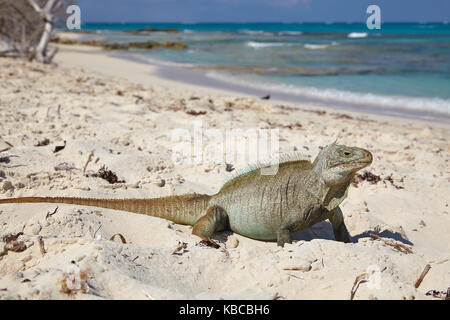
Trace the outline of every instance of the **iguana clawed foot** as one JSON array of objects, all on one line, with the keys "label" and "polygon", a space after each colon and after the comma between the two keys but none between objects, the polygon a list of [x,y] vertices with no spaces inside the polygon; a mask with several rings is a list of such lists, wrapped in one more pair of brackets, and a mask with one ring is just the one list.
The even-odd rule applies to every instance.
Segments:
[{"label": "iguana clawed foot", "polygon": [[202,240],[199,242],[209,247],[216,248],[214,249],[219,249],[220,247],[220,245],[219,245],[214,241],[209,238]]}]

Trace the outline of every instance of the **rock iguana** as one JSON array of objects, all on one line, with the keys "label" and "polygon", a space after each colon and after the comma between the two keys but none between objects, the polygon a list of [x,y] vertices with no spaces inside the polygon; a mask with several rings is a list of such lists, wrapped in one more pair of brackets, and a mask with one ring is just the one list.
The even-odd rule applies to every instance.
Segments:
[{"label": "rock iguana", "polygon": [[253,239],[271,241],[277,240],[279,247],[291,242],[291,234],[328,218],[331,223],[337,241],[349,242],[349,235],[339,206],[346,197],[349,185],[357,171],[371,164],[373,155],[368,151],[360,148],[343,146],[334,143],[321,150],[312,164],[309,160],[289,159],[279,163],[277,175],[261,175],[261,167],[249,171],[235,176],[225,183],[217,194],[211,195],[192,194],[151,199],[99,199],[60,197],[30,197],[7,199],[1,199],[0,204],[13,203],[62,203],[107,208],[149,215],[166,219],[180,224],[193,225],[192,233],[214,246],[218,247],[211,239],[212,233],[230,228],[234,232]]}]

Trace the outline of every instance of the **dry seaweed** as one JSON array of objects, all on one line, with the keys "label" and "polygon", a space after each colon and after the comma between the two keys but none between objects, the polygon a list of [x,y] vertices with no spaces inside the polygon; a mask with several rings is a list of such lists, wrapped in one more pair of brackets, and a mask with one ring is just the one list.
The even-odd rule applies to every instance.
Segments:
[{"label": "dry seaweed", "polygon": [[379,236],[372,233],[369,233],[370,236],[376,239],[383,241],[385,244],[390,246],[404,253],[413,253],[412,250],[405,245],[400,243],[397,243],[391,240],[387,240],[383,239]]},{"label": "dry seaweed", "polygon": [[353,186],[358,187],[358,184],[362,182],[363,181],[367,181],[372,184],[376,184],[381,181],[381,177],[371,173],[372,172],[364,171],[363,174],[356,174],[352,182]]},{"label": "dry seaweed", "polygon": [[381,181],[383,181],[383,183],[390,182],[392,186],[393,186],[397,189],[404,189],[404,187],[395,184],[392,177],[392,174],[382,179],[381,176],[376,175],[368,171],[364,171],[363,174],[356,174],[353,179],[352,183],[354,187],[358,187],[359,184],[364,181],[367,181],[372,184],[376,184]]},{"label": "dry seaweed", "polygon": [[106,166],[102,166],[99,170],[98,173],[95,173],[90,176],[95,177],[101,178],[107,181],[111,184],[120,183],[125,183],[125,181],[123,180],[119,180],[116,174],[110,170],[108,170]]},{"label": "dry seaweed", "polygon": [[[185,249],[187,249],[187,243],[183,242],[178,242],[178,246],[171,254],[171,255],[175,255],[176,254],[180,255],[185,252]],[[183,250],[183,252],[179,253],[178,252],[180,251]]]},{"label": "dry seaweed", "polygon": [[2,237],[2,241],[6,243],[13,242],[11,241],[15,241],[17,240],[19,236],[23,235],[23,232],[20,232],[16,234],[8,234]]},{"label": "dry seaweed", "polygon": [[427,291],[425,295],[430,296],[428,295],[432,295],[435,298],[437,298],[445,300],[450,300],[450,288],[449,286],[446,292],[445,291],[431,290]]},{"label": "dry seaweed", "polygon": [[18,241],[11,241],[13,242],[9,242],[4,246],[4,250],[9,251],[18,252],[22,252],[26,250],[27,248],[27,247],[24,242]]},{"label": "dry seaweed", "polygon": [[404,189],[404,187],[400,186],[395,184],[392,178],[392,174],[387,177],[383,179],[385,180],[383,181],[387,181],[390,182],[392,186],[393,186],[397,189]]}]

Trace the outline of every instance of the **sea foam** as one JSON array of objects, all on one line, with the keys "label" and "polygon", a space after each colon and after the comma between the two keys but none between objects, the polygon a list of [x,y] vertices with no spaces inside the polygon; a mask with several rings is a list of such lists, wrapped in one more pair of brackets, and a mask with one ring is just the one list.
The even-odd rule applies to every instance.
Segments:
[{"label": "sea foam", "polygon": [[349,103],[357,105],[367,105],[376,108],[387,108],[401,110],[416,110],[444,114],[450,117],[450,99],[419,97],[391,96],[368,93],[363,93],[346,91],[334,89],[323,89],[312,87],[303,87],[289,84],[275,83],[270,83],[263,81],[258,81],[253,79],[249,80],[230,74],[214,71],[210,71],[206,75],[211,78],[241,86],[254,89],[262,89],[268,92],[276,92],[321,100],[325,102],[334,102]]},{"label": "sea foam", "polygon": [[368,33],[364,32],[352,32],[347,35],[348,38],[364,38],[368,36]]},{"label": "sea foam", "polygon": [[246,41],[246,46],[256,49],[271,47],[292,46],[290,45],[293,45],[289,43],[271,42],[262,42],[248,41],[247,43]]}]

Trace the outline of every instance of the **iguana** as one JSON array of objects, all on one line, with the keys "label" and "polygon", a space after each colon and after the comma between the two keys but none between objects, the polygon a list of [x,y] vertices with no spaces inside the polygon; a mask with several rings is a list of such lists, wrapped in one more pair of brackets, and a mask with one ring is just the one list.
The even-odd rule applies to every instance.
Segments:
[{"label": "iguana", "polygon": [[261,175],[262,166],[235,176],[225,183],[217,194],[211,195],[192,194],[151,199],[99,199],[60,197],[27,197],[0,200],[0,204],[15,203],[62,203],[107,208],[149,215],[166,219],[180,224],[193,225],[192,233],[198,236],[212,246],[219,247],[211,238],[214,232],[229,228],[234,232],[253,239],[271,241],[277,240],[277,244],[283,247],[285,243],[291,243],[291,234],[319,222],[327,219],[331,222],[336,240],[349,243],[349,235],[339,205],[346,197],[349,185],[357,171],[371,164],[373,155],[368,151],[360,148],[343,146],[334,143],[321,150],[312,164],[309,160],[289,159],[279,163],[278,172],[274,175]]}]

